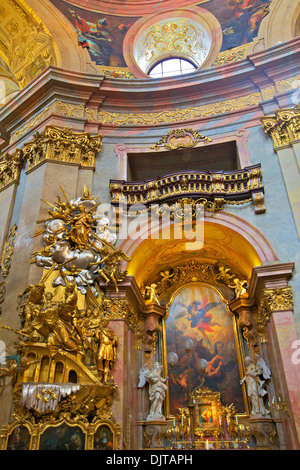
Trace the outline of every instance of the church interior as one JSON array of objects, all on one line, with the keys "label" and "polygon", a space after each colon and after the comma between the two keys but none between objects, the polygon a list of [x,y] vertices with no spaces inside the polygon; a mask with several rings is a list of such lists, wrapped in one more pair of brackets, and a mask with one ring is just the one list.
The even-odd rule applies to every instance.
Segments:
[{"label": "church interior", "polygon": [[0,11],[0,241],[0,450],[111,450],[115,451],[222,450],[300,450],[300,0],[1,0]]}]

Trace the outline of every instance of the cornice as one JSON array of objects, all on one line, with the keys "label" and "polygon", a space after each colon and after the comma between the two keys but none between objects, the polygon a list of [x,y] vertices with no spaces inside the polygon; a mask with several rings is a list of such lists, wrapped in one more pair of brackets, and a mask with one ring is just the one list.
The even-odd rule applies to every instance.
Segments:
[{"label": "cornice", "polygon": [[[49,110],[56,103],[62,102],[67,103],[71,106],[80,106],[85,107],[94,92],[96,97],[104,77],[103,75],[86,73],[85,74],[52,66],[49,66],[43,71],[29,84],[16,95],[4,106],[0,108],[0,127],[1,137],[6,141],[7,135],[11,135],[19,129],[26,127],[31,120],[36,120],[37,115],[43,115],[43,119]],[[102,101],[98,98],[98,104]]]},{"label": "cornice", "polygon": [[44,70],[29,84],[0,109],[1,135],[5,141],[1,148],[7,147],[9,137],[13,135],[13,145],[34,130],[50,124],[57,125],[57,120],[62,119],[61,126],[75,127],[78,131],[89,131],[96,125],[133,127],[160,125],[185,121],[197,121],[228,113],[237,113],[249,109],[258,111],[258,117],[263,115],[263,102],[274,100],[274,108],[279,107],[276,99],[282,92],[287,93],[292,87],[291,83],[300,77],[300,38],[296,38],[286,43],[277,45],[266,50],[253,53],[246,58],[238,62],[196,72],[185,76],[162,80],[144,79],[129,80],[110,78],[95,73],[82,73],[51,66]]},{"label": "cornice", "polygon": [[293,262],[285,263],[275,262],[273,263],[267,264],[253,268],[253,270],[248,291],[251,298],[259,299],[263,294],[264,289],[271,289],[277,287],[281,287],[283,288],[288,286],[288,282],[292,277],[295,266]]},{"label": "cornice", "polygon": [[212,83],[215,85],[219,82],[223,82],[222,86],[228,82],[234,80],[234,84],[239,83],[241,79],[245,79],[262,67],[268,67],[273,64],[281,71],[287,68],[287,63],[291,68],[291,61],[298,68],[298,63],[300,52],[300,36],[284,43],[276,45],[264,50],[251,53],[244,59],[228,64],[206,69],[201,69],[191,74],[170,78],[160,80],[148,78],[144,78],[133,80],[127,80],[109,77],[105,79],[102,86],[102,90],[106,92],[126,92],[131,93],[152,92],[156,93],[175,90],[202,86],[206,86]]}]

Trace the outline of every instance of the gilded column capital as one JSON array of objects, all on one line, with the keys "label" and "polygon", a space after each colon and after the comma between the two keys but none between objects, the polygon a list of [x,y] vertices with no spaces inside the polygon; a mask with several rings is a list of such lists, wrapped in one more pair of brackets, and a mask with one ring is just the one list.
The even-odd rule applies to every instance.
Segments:
[{"label": "gilded column capital", "polygon": [[274,148],[289,145],[292,141],[300,139],[300,105],[296,105],[296,106],[292,108],[282,109],[277,110],[274,115],[261,117],[261,120],[264,131],[267,134],[272,138],[273,142]]},{"label": "gilded column capital", "polygon": [[256,320],[257,330],[261,337],[261,342],[266,342],[265,331],[265,327],[270,319],[272,312],[276,311],[280,311],[289,310],[293,308],[293,296],[292,289],[289,285],[285,287],[276,287],[273,289],[264,289],[262,297],[257,309],[256,316]]},{"label": "gilded column capital", "polygon": [[95,156],[100,149],[102,144],[102,135],[91,136],[89,133],[78,133],[74,132],[68,127],[62,129],[52,126],[47,126],[42,133],[38,132],[34,133],[33,140],[24,145],[24,157],[28,160],[27,173],[31,171],[38,166],[47,160],[76,165],[87,168],[94,168],[95,164]]},{"label": "gilded column capital", "polygon": [[293,294],[292,289],[289,285],[285,287],[276,287],[273,289],[265,289],[264,294],[262,298],[260,306],[264,305],[263,306],[268,308],[269,312],[276,311],[288,310],[293,308]]},{"label": "gilded column capital", "polygon": [[13,183],[19,183],[20,174],[24,161],[23,154],[22,150],[18,149],[17,148],[13,155],[11,155],[8,152],[4,154],[0,160],[0,191],[2,191]]}]

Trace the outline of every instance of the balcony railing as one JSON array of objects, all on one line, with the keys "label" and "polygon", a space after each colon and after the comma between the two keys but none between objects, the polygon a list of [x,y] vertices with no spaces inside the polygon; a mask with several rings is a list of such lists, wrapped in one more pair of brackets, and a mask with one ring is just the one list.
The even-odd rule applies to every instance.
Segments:
[{"label": "balcony railing", "polygon": [[130,182],[115,180],[110,180],[110,190],[113,205],[125,205],[130,206],[134,204],[141,204],[148,206],[151,204],[170,203],[183,198],[201,199],[210,203],[219,202],[218,208],[225,203],[233,204],[253,201],[254,203],[256,212],[264,212],[263,198],[264,190],[262,183],[262,174],[260,165],[249,166],[243,169],[230,171],[192,171],[176,172],[160,177],[151,178],[142,182]]}]

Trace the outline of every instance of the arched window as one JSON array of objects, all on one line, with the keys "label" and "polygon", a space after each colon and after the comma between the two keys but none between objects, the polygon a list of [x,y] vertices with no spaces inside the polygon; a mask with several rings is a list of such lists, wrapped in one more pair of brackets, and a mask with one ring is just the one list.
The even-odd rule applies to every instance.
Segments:
[{"label": "arched window", "polygon": [[176,57],[171,58],[167,59],[161,61],[151,68],[149,75],[152,78],[162,78],[181,75],[194,72],[198,68],[191,62],[185,59],[180,58]]}]

